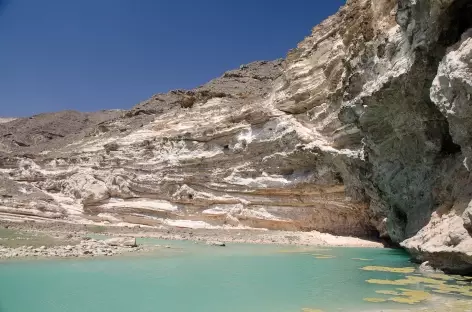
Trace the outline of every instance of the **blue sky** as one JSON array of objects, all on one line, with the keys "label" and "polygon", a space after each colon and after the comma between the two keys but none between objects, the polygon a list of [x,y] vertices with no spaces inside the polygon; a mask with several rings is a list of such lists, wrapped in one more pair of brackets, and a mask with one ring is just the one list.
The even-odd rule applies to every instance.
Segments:
[{"label": "blue sky", "polygon": [[80,0],[0,0],[0,116],[22,116],[67,109],[86,111],[115,108],[129,108],[156,93],[165,92],[172,89],[196,87],[220,75],[225,71],[255,60],[269,60],[282,57],[311,31],[312,27],[336,11],[346,1],[293,0],[289,1],[273,0]]}]

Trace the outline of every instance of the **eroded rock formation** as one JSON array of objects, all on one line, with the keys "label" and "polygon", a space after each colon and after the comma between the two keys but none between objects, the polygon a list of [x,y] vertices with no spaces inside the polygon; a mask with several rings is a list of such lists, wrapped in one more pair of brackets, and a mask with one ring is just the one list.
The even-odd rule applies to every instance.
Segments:
[{"label": "eroded rock formation", "polygon": [[472,273],[472,214],[469,203],[472,198],[470,121],[472,82],[472,2],[464,0],[349,0],[340,11],[314,28],[312,33],[282,60],[244,65],[194,90],[178,90],[156,95],[128,111],[106,111],[89,114],[66,112],[22,118],[0,124],[1,167],[0,184],[0,210],[2,218],[23,218],[64,219],[74,222],[132,223],[150,225],[253,227],[309,231],[315,230],[344,235],[381,236],[403,245],[417,259],[446,270]]}]

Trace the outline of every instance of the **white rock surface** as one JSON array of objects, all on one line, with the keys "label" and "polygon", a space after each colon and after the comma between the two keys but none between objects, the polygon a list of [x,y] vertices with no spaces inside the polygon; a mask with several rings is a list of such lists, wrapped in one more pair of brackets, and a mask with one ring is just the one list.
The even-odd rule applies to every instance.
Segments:
[{"label": "white rock surface", "polygon": [[17,118],[0,118],[0,124],[5,123],[7,123],[16,119]]},{"label": "white rock surface", "polygon": [[130,237],[116,237],[114,238],[110,238],[105,240],[104,243],[110,246],[114,246],[131,247],[137,247],[136,238]]}]

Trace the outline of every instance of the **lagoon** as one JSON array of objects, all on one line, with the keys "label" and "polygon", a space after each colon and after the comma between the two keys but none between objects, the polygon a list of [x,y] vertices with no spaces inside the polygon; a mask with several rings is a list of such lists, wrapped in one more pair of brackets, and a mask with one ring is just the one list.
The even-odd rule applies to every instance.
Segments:
[{"label": "lagoon", "polygon": [[[131,311],[144,312],[170,311],[175,312],[298,312],[318,309],[324,311],[377,311],[385,309],[407,308],[411,305],[388,300],[380,303],[368,302],[366,298],[390,298],[393,296],[377,294],[377,290],[394,291],[400,287],[404,289],[423,290],[425,285],[418,283],[403,285],[383,285],[365,282],[369,280],[393,280],[405,277],[405,273],[396,273],[380,270],[363,270],[366,266],[375,267],[415,268],[402,250],[386,249],[293,247],[240,244],[232,244],[224,248],[176,241],[164,243],[172,247],[143,255],[132,255],[108,258],[52,260],[38,260],[8,261],[0,263],[0,312],[127,312]],[[148,239],[140,241],[146,244],[163,243],[156,240]]]}]

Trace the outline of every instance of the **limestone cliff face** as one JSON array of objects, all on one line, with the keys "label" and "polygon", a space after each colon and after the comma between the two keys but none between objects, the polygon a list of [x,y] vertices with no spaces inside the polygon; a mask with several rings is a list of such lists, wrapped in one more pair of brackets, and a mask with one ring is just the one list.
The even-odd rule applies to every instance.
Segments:
[{"label": "limestone cliff face", "polygon": [[[142,224],[157,226],[189,224],[207,226],[232,226],[295,230],[319,230],[338,234],[366,236],[373,230],[366,204],[346,198],[343,176],[347,176],[350,152],[340,152],[332,148],[326,138],[294,116],[276,109],[273,85],[282,76],[284,61],[271,62],[256,62],[226,73],[221,77],[199,88],[189,91],[179,90],[157,95],[126,112],[101,112],[89,117],[73,112],[62,113],[61,124],[49,115],[35,116],[31,119],[14,121],[28,131],[7,135],[3,141],[12,151],[3,160],[4,176],[10,189],[4,192],[15,196],[3,198],[0,210],[9,215],[32,215],[44,218],[64,218],[79,222],[87,221]],[[43,140],[37,144],[31,144],[32,130],[37,124],[55,134],[49,141]],[[83,122],[73,122],[87,118],[91,125],[83,126]],[[10,130],[18,125],[11,123],[4,124]],[[63,133],[75,128],[74,134]]]},{"label": "limestone cliff face", "polygon": [[469,115],[472,86],[471,42],[472,4],[465,0],[349,0],[339,12],[314,28],[312,33],[282,60],[244,65],[194,90],[178,90],[156,95],[128,111],[107,111],[88,114],[69,112],[41,115],[0,124],[0,166],[0,210],[2,218],[58,218],[76,222],[136,223],[155,226],[188,225],[267,228],[271,229],[316,230],[337,234],[365,236],[379,235],[401,244],[416,258],[441,268],[459,272],[472,273],[472,211],[469,205],[472,195],[470,179],[471,150]]}]

